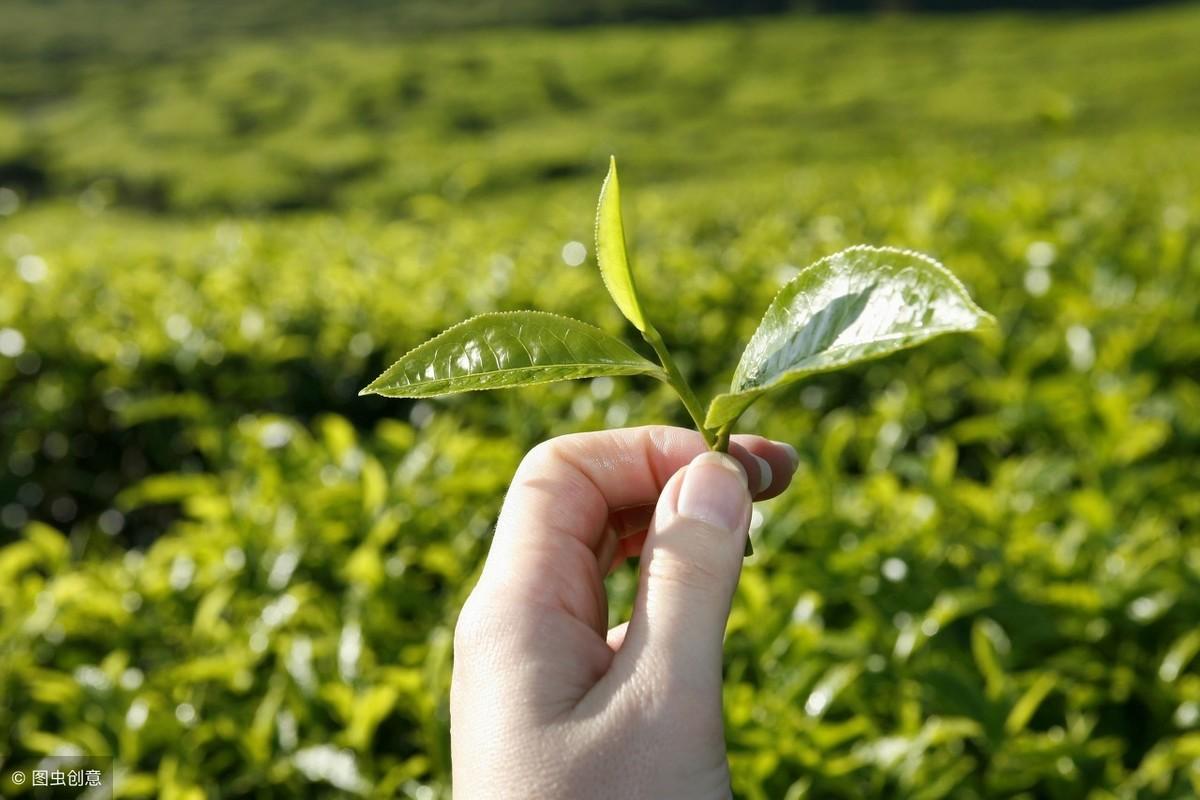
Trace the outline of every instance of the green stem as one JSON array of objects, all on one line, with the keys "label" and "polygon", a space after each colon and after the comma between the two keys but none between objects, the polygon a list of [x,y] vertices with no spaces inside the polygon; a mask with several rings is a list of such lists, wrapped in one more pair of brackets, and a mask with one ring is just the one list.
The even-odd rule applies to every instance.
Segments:
[{"label": "green stem", "polygon": [[[704,438],[710,450],[724,453],[728,452],[731,432],[736,420],[732,420],[719,428],[715,433],[704,426],[704,415],[699,400],[677,366],[658,331],[649,323],[642,335],[654,350],[666,374],[666,381],[675,391],[680,398],[697,428]],[[753,545],[747,537],[744,554],[746,557],[753,555]]]},{"label": "green stem", "polygon": [[717,442],[716,436],[704,426],[704,412],[696,395],[680,371],[659,333],[653,326],[648,324],[647,330],[643,331],[643,337],[654,350],[666,372],[667,382],[677,394],[691,417],[696,428],[701,433],[710,449],[715,449]]},{"label": "green stem", "polygon": [[723,453],[728,452],[730,437],[732,429],[734,423],[732,421],[719,428],[716,434],[716,439],[712,449]]}]

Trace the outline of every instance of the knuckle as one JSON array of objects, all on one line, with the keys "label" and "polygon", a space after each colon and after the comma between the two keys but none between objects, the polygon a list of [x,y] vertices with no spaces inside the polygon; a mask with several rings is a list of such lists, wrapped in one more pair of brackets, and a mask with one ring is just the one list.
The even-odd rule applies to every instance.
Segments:
[{"label": "knuckle", "polygon": [[561,464],[564,459],[565,435],[545,440],[537,444],[526,453],[518,469],[518,475],[533,473]]}]

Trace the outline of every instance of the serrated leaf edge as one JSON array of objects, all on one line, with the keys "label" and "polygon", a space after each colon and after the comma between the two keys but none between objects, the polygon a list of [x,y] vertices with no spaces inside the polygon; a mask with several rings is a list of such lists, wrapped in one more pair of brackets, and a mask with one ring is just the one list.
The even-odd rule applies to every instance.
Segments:
[{"label": "serrated leaf edge", "polygon": [[[516,311],[485,312],[461,321],[428,338],[411,348],[381,372],[380,376],[359,391],[358,396],[378,395],[389,396],[377,387],[382,377],[416,351],[438,338],[483,318],[498,318],[534,315],[576,323],[592,330],[625,346],[636,356],[644,361],[647,367],[645,374],[651,375],[657,378],[662,371],[659,366],[637,354],[627,343],[609,334],[599,327],[572,317],[536,310],[514,310]],[[491,387],[476,387],[435,393],[426,396],[437,397],[479,391],[489,391]],[[515,368],[519,370],[548,370],[561,367],[586,366],[590,364],[562,364],[550,366],[534,366]],[[562,379],[552,378],[530,380],[523,385],[537,385],[555,382]],[[485,373],[474,373],[474,375],[496,374],[509,370],[493,370]],[[416,387],[421,384],[409,384]]]},{"label": "serrated leaf edge", "polygon": [[[997,325],[995,317],[978,305],[960,279],[940,261],[924,253],[910,249],[892,246],[859,244],[848,247],[814,261],[782,285],[769,302],[751,340],[761,327],[767,313],[786,289],[805,275],[830,261],[846,254],[859,252],[882,253],[910,257],[923,262],[947,278],[965,297],[968,305],[981,319],[981,324],[970,330],[982,330]],[[964,332],[961,328],[939,326],[924,329],[932,332],[930,339],[945,333]],[[741,394],[753,391],[769,389],[778,383],[772,382],[751,390],[734,391],[731,378],[729,391],[721,394]],[[835,364],[826,369],[814,370],[812,374],[829,371],[844,364]],[[846,345],[826,352],[834,352],[858,345]],[[734,373],[735,377],[741,365],[740,357]],[[872,341],[886,341],[888,337]]]},{"label": "serrated leaf edge", "polygon": [[[883,253],[910,257],[923,262],[947,278],[966,300],[968,305],[979,317],[979,323],[975,328],[967,330],[958,327],[936,326],[922,329],[926,341],[951,333],[988,330],[998,325],[995,317],[977,304],[960,279],[940,261],[918,251],[897,247],[860,244],[845,248],[811,263],[782,285],[772,298],[762,319],[786,289],[793,283],[801,279],[805,273],[816,269],[825,263],[848,253],[860,252]],[[729,390],[713,397],[706,411],[705,424],[710,426],[712,409],[719,398],[727,397],[746,396],[752,403],[773,389],[799,381],[809,376],[833,371],[848,365],[848,361],[838,361],[807,371],[789,381],[787,372],[768,384],[739,391],[733,389],[732,378]],[[845,345],[825,352],[826,354],[851,349],[860,345]],[[863,358],[863,362],[885,357],[895,353],[883,353]],[[889,338],[901,338],[901,335],[880,338],[872,341],[885,341]],[[735,377],[741,364],[741,358],[734,373]],[[755,333],[763,324],[761,319]]]}]

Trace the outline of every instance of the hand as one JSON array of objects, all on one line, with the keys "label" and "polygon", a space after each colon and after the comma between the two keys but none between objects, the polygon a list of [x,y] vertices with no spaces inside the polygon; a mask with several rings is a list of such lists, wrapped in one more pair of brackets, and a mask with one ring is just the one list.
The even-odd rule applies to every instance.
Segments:
[{"label": "hand", "polygon": [[[466,603],[457,625],[451,701],[454,794],[456,800],[636,798],[728,798],[730,785],[721,709],[722,644],[732,596],[739,576],[751,512],[751,491],[757,499],[772,497],[787,487],[797,464],[794,449],[756,436],[734,436],[729,455],[707,452],[700,434],[675,427],[647,427],[558,437],[538,446],[525,457],[511,484],[482,576]],[[604,577],[629,556],[642,556],[637,595],[630,622],[609,630]]]}]

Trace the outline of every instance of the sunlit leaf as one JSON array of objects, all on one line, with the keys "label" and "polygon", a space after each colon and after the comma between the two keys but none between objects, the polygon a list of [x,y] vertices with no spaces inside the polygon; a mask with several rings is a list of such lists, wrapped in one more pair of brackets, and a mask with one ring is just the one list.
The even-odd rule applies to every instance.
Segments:
[{"label": "sunlit leaf", "polygon": [[627,257],[620,204],[620,192],[616,162],[614,156],[610,161],[610,168],[601,189],[597,211],[595,236],[597,260],[604,283],[610,295],[624,316],[640,331],[646,331],[647,324],[637,296],[631,269]]},{"label": "sunlit leaf", "polygon": [[984,679],[989,696],[997,696],[1009,680],[1003,665],[1003,658],[1011,648],[1011,642],[1001,625],[988,618],[979,618],[973,623],[971,631],[971,651],[977,668]]},{"label": "sunlit leaf", "polygon": [[1058,684],[1058,677],[1052,673],[1045,673],[1038,677],[1013,706],[1005,722],[1005,731],[1011,735],[1021,732],[1028,724],[1043,701]]},{"label": "sunlit leaf", "polygon": [[770,389],[789,384],[815,373],[825,372],[908,348],[945,333],[975,331],[994,324],[993,318],[973,302],[960,282],[941,264],[926,256],[898,249],[857,246],[822,259],[801,272],[777,294],[743,354],[731,384],[731,391],[715,398],[708,411],[706,427],[715,428],[736,419],[753,401]]},{"label": "sunlit leaf", "polygon": [[530,385],[570,379],[636,374],[661,375],[661,369],[604,331],[579,321],[543,312],[521,311],[483,314],[452,327],[406,354],[361,392],[392,397],[422,398],[468,391]]},{"label": "sunlit leaf", "polygon": [[1158,673],[1160,679],[1165,682],[1174,682],[1180,675],[1189,662],[1200,652],[1200,629],[1193,629],[1177,639],[1171,646],[1161,662]]}]

